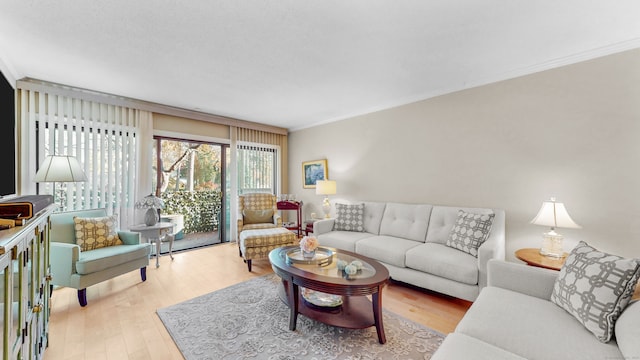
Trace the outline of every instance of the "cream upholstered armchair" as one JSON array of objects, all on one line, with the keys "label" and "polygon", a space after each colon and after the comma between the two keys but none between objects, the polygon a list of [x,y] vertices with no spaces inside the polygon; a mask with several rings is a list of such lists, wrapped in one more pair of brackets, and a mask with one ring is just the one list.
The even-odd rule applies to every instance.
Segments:
[{"label": "cream upholstered armchair", "polygon": [[249,194],[240,195],[238,201],[238,237],[243,230],[249,230],[282,227],[282,220],[277,209],[277,196],[267,193],[247,193]]}]

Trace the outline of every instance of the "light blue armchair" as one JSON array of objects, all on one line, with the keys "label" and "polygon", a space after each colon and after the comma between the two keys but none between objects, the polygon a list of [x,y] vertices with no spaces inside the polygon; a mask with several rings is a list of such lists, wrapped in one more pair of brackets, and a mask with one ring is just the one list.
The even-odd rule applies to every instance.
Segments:
[{"label": "light blue armchair", "polygon": [[122,245],[104,247],[86,251],[81,251],[81,247],[76,243],[74,217],[90,218],[107,216],[106,209],[86,210],[55,213],[50,216],[50,260],[53,285],[69,287],[78,289],[78,300],[81,306],[87,306],[86,288],[90,286],[140,268],[141,280],[146,281],[146,266],[148,265],[151,248],[149,243],[140,243],[140,237],[138,233],[118,231],[118,236],[124,244]]}]

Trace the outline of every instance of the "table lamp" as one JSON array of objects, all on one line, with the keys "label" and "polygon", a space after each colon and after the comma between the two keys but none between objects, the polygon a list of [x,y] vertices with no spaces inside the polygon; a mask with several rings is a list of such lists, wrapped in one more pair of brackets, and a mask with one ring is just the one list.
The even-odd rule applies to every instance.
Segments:
[{"label": "table lamp", "polygon": [[[53,193],[54,203],[57,203],[56,190],[56,182],[84,182],[88,180],[78,160],[74,156],[60,155],[50,155],[45,157],[36,174],[34,180],[36,182],[53,182]],[[64,205],[61,200],[60,209],[64,210]],[[62,191],[65,189],[59,189]]]},{"label": "table lamp", "polygon": [[157,197],[150,193],[149,195],[140,200],[135,203],[135,209],[148,209],[145,213],[145,224],[148,226],[153,226],[159,221],[160,217],[160,209],[164,208],[164,203],[161,199]]},{"label": "table lamp", "polygon": [[543,234],[543,242],[540,251],[542,255],[556,258],[560,258],[564,255],[562,244],[563,240],[563,236],[555,231],[555,228],[580,228],[582,227],[574,222],[569,215],[563,203],[556,202],[556,199],[552,197],[549,201],[544,201],[541,208],[536,216],[531,222],[533,224],[551,227],[550,231]]},{"label": "table lamp", "polygon": [[316,195],[324,195],[323,203],[322,207],[325,214],[325,218],[330,218],[330,213],[331,207],[328,195],[332,195],[336,194],[337,185],[335,181],[329,180],[316,180]]}]

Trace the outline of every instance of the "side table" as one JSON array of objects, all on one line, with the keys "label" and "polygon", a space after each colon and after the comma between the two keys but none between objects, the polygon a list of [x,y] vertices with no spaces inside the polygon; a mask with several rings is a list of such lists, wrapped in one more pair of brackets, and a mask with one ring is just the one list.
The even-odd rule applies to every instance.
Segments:
[{"label": "side table", "polygon": [[[156,248],[156,268],[159,267],[159,260],[161,248],[161,242],[167,235],[172,233],[175,224],[167,222],[159,222],[154,225],[148,227],[146,224],[134,225],[129,228],[130,231],[137,232],[147,239],[149,243],[155,242]],[[172,250],[174,240],[174,236],[172,234],[169,239],[169,256],[173,261]]]},{"label": "side table", "polygon": [[539,248],[524,248],[516,251],[515,256],[519,259],[525,262],[529,265],[559,271],[564,263],[568,254],[565,252],[561,258],[555,258],[542,255]]}]

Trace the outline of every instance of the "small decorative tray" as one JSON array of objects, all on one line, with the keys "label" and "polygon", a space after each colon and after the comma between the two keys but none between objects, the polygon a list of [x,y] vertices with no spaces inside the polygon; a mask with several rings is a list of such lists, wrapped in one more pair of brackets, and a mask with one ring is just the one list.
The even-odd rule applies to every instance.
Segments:
[{"label": "small decorative tray", "polygon": [[337,307],[343,304],[342,296],[338,295],[329,294],[301,287],[300,289],[302,297],[308,302],[313,305],[321,307]]},{"label": "small decorative tray", "polygon": [[314,257],[310,259],[304,257],[300,248],[290,249],[286,254],[286,261],[290,264],[294,263],[299,264],[316,264],[322,266],[326,266],[332,263],[334,255],[334,251],[328,248],[318,247],[315,252]]}]

